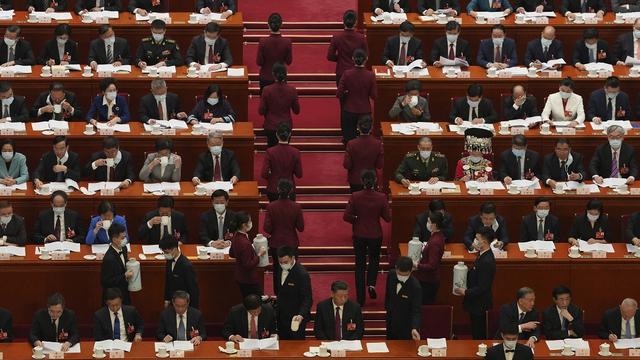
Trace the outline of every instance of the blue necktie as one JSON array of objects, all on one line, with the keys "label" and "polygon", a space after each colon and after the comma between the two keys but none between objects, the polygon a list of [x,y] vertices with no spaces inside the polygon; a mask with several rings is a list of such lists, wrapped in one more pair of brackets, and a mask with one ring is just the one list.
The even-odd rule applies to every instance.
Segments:
[{"label": "blue necktie", "polygon": [[119,340],[121,339],[120,328],[120,322],[117,311],[116,313],[115,311],[114,316],[115,316],[113,328],[113,339],[115,340]]},{"label": "blue necktie", "polygon": [[179,315],[179,320],[178,329],[177,340],[182,341],[188,340],[186,338],[186,334],[185,325],[183,319],[183,315]]},{"label": "blue necktie", "polygon": [[631,339],[632,337],[631,331],[631,327],[630,320],[626,320],[625,333],[625,339]]}]

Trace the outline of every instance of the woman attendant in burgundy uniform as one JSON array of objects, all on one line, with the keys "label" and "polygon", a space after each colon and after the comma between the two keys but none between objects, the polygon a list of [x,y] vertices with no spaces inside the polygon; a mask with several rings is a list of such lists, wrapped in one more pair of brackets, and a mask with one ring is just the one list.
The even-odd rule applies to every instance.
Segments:
[{"label": "woman attendant in burgundy uniform", "polygon": [[427,242],[423,245],[422,256],[419,262],[414,263],[416,269],[413,275],[421,282],[422,292],[422,304],[427,305],[434,304],[439,286],[440,272],[440,264],[444,251],[445,237],[441,230],[444,225],[444,215],[440,212],[436,211],[429,214],[426,226],[431,235]]},{"label": "woman attendant in burgundy uniform", "polygon": [[243,298],[251,294],[261,296],[263,293],[263,285],[260,281],[260,277],[258,271],[259,257],[263,255],[267,252],[267,248],[261,248],[257,254],[252,243],[249,239],[248,234],[252,228],[252,222],[250,216],[245,212],[238,212],[231,221],[229,229],[233,234],[229,255],[236,259],[235,268],[235,278],[240,288]]},{"label": "woman attendant in burgundy uniform", "polygon": [[274,146],[278,143],[276,132],[279,123],[285,123],[292,129],[292,118],[291,113],[300,114],[300,105],[296,88],[287,83],[287,68],[281,63],[275,63],[273,66],[273,78],[275,78],[276,82],[265,87],[262,93],[259,108],[259,114],[265,116],[265,121],[263,126],[267,139],[268,148]]},{"label": "woman attendant in burgundy uniform", "polygon": [[259,82],[261,94],[265,87],[276,82],[272,73],[272,69],[275,63],[282,63],[290,66],[292,62],[292,44],[291,39],[282,37],[280,30],[283,21],[281,15],[277,13],[273,13],[269,16],[268,25],[271,32],[269,37],[260,38],[258,48],[256,60],[258,66],[260,66]]}]

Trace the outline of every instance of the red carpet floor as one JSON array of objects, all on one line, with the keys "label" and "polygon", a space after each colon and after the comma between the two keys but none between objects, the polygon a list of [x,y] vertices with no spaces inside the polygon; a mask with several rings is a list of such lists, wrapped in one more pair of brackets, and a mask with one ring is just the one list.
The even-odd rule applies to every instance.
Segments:
[{"label": "red carpet floor", "polygon": [[[300,179],[296,179],[296,185],[327,186],[343,186],[347,185],[346,178],[346,171],[342,166],[343,153],[339,152],[302,152],[303,177]],[[258,179],[259,185],[266,185],[266,181],[261,178],[260,174],[264,160],[264,153],[260,152],[255,154],[254,159],[254,178]]]},{"label": "red carpet floor", "polygon": [[[321,2],[313,1],[281,0],[272,0],[267,2],[258,0],[242,0],[239,4],[239,11],[243,12],[244,21],[257,21],[266,22],[269,15],[273,12],[279,12],[282,16],[285,22],[301,21],[308,22],[338,22],[342,21],[342,16],[345,10],[350,9],[357,10],[357,4],[356,0],[325,0]],[[291,5],[295,2],[295,6]]]},{"label": "red carpet floor", "polygon": [[[295,115],[293,119],[293,124],[294,128],[333,128],[340,129],[339,106],[337,98],[330,96],[304,96],[299,98],[301,110],[300,115]],[[260,102],[259,96],[251,96],[249,99],[249,120],[253,123],[255,128],[262,128],[264,121],[264,117],[258,114],[258,109]]]},{"label": "red carpet floor", "polygon": [[[288,68],[288,73],[314,73],[312,74],[323,73],[334,74],[335,70],[335,63],[326,60],[326,54],[329,43],[293,43],[293,59],[292,63]],[[256,63],[256,56],[258,45],[257,43],[249,43],[244,45],[243,56],[251,74],[259,72],[259,68]]]}]

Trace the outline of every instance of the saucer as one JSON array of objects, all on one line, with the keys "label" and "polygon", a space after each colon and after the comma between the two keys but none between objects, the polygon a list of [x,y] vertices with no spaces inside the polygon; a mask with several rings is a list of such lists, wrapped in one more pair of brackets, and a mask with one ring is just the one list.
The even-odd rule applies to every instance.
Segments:
[{"label": "saucer", "polygon": [[197,74],[191,75],[187,75],[189,74],[185,75],[189,78],[196,78],[199,76]]},{"label": "saucer", "polygon": [[613,356],[612,355],[612,353],[611,352],[605,353],[604,353],[600,351],[599,353],[598,351],[598,355],[605,357]]},{"label": "saucer", "polygon": [[163,354],[165,355],[159,355],[161,354],[157,353],[154,355],[159,358],[167,358],[169,357],[169,353]]},{"label": "saucer", "polygon": [[95,135],[96,133],[95,131],[89,132],[84,131],[83,134],[86,135],[90,136],[91,135]]},{"label": "saucer", "polygon": [[507,190],[507,193],[512,195],[516,195],[520,194],[520,191],[513,191],[509,190],[508,192]]},{"label": "saucer", "polygon": [[155,256],[156,261],[157,260],[165,260],[167,259],[163,256],[165,255],[159,255],[161,254]]},{"label": "saucer", "polygon": [[94,76],[93,73],[87,74],[83,73],[82,76],[83,77],[89,78]]},{"label": "saucer", "polygon": [[409,194],[412,195],[419,195],[422,193],[419,191],[414,191],[416,192],[410,191]]},{"label": "saucer", "polygon": [[550,131],[540,131],[540,134],[543,135],[550,135],[553,133]]},{"label": "saucer", "polygon": [[27,19],[27,22],[30,23],[38,23],[38,20],[36,19]]},{"label": "saucer", "polygon": [[487,21],[486,20],[482,21],[476,20],[476,24],[483,24],[481,25],[487,24]]},{"label": "saucer", "polygon": [[560,353],[563,356],[572,356],[576,354],[572,351],[571,351],[567,353],[565,353],[564,351]]},{"label": "saucer", "polygon": [[432,353],[428,352],[424,354],[422,354],[418,352],[417,355],[420,357],[428,357],[432,355],[430,354]]},{"label": "saucer", "polygon": [[623,24],[626,22],[623,20],[619,20],[617,19],[613,21],[613,23],[618,24]]},{"label": "saucer", "polygon": [[48,260],[52,259],[51,255],[40,255],[39,258],[41,260]]},{"label": "saucer", "polygon": [[235,354],[239,351],[238,350],[234,348],[234,349],[229,350],[220,346],[217,348],[222,352],[226,354]]},{"label": "saucer", "polygon": [[328,352],[324,355],[323,355],[319,353],[318,354],[317,356],[321,357],[325,358],[323,357],[328,357],[332,355]]},{"label": "saucer", "polygon": [[141,254],[138,255],[139,259],[144,260],[148,259],[147,258],[146,255],[141,253]]},{"label": "saucer", "polygon": [[201,260],[206,260],[210,259],[210,256],[209,255],[205,256],[198,255],[197,258]]},{"label": "saucer", "polygon": [[458,76],[455,74],[451,75],[447,74],[446,76],[445,74],[445,77],[450,78],[455,78]]},{"label": "saucer", "polygon": [[42,73],[41,72],[40,77],[47,78],[52,76],[52,74],[48,74],[48,75]]},{"label": "saucer", "polygon": [[83,258],[86,260],[94,260],[96,259],[96,255],[85,255]]},{"label": "saucer", "polygon": [[42,131],[42,134],[45,135],[53,135],[54,133],[54,131],[50,130],[46,130]]},{"label": "saucer", "polygon": [[162,131],[151,131],[150,134],[153,135],[162,135]]},{"label": "saucer", "polygon": [[576,259],[574,258],[581,258],[581,255],[580,254],[576,255],[568,254],[568,257]]},{"label": "saucer", "polygon": [[201,135],[205,135],[204,133],[200,132],[197,133],[193,131],[189,133],[192,135],[198,136]]},{"label": "saucer", "polygon": [[596,74],[587,74],[587,77],[590,78],[596,78],[599,76]]},{"label": "saucer", "polygon": [[566,192],[562,191],[553,190],[552,192],[557,195],[564,195],[565,193]]},{"label": "saucer", "polygon": [[32,355],[33,360],[34,359],[39,359],[37,360],[44,359],[46,356],[44,354],[41,356]]},{"label": "saucer", "polygon": [[91,355],[94,357],[92,358],[98,359],[102,359],[106,357],[106,353],[103,353],[102,356],[99,356],[95,354]]},{"label": "saucer", "polygon": [[486,77],[491,78],[497,78],[498,76],[497,74],[491,75],[487,73],[486,76]]},{"label": "saucer", "polygon": [[468,191],[468,194],[472,195],[476,195],[480,194],[480,192],[478,189],[477,191],[473,191],[472,193],[472,191]]},{"label": "saucer", "polygon": [[306,357],[314,357],[318,354],[312,352],[306,351],[308,352],[304,352],[303,355]]},{"label": "saucer", "polygon": [[485,357],[486,355],[486,353],[484,354],[479,353],[481,352],[476,352],[475,354],[480,357]]},{"label": "saucer", "polygon": [[501,135],[509,135],[512,133],[509,131],[499,131],[498,133]]},{"label": "saucer", "polygon": [[188,20],[187,23],[190,24],[198,24],[198,21],[194,21]]},{"label": "saucer", "polygon": [[523,255],[527,258],[537,258],[537,254],[534,254],[530,255],[526,253]]}]

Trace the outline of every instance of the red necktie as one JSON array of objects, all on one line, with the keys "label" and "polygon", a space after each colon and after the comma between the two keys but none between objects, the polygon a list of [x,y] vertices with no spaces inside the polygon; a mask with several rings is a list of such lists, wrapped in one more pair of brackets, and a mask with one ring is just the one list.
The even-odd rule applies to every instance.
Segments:
[{"label": "red necktie", "polygon": [[56,222],[55,221],[54,235],[55,235],[57,240],[60,241],[61,241],[61,231],[62,233],[61,224],[61,220],[60,215],[57,215]]},{"label": "red necktie", "polygon": [[214,58],[215,54],[214,53],[214,49],[213,45],[210,45],[209,48],[208,60],[208,64],[213,64],[214,62]]},{"label": "red necktie", "polygon": [[257,332],[256,320],[256,316],[255,315],[251,315],[250,324],[250,338],[253,339],[258,339]]},{"label": "red necktie", "polygon": [[449,52],[448,56],[449,60],[454,60],[455,58],[455,51],[453,47],[453,44],[450,44],[449,47]]},{"label": "red necktie", "polygon": [[335,318],[335,340],[339,340],[338,341],[342,339],[342,325],[340,313],[340,307],[336,307]]},{"label": "red necktie", "polygon": [[161,101],[159,101],[157,102],[158,110],[158,118],[161,120],[165,120],[164,113]]},{"label": "red necktie", "polygon": [[216,155],[215,158],[214,170],[213,179],[215,181],[222,181],[221,169],[220,162],[220,157]]},{"label": "red necktie", "polygon": [[501,62],[501,47],[499,46],[497,46],[495,52],[494,58],[494,62]]},{"label": "red necktie", "polygon": [[406,44],[404,43],[402,43],[400,49],[400,54],[398,62],[398,65],[406,65]]},{"label": "red necktie", "polygon": [[109,171],[109,175],[107,181],[115,181],[115,163],[113,167],[108,167]]}]

